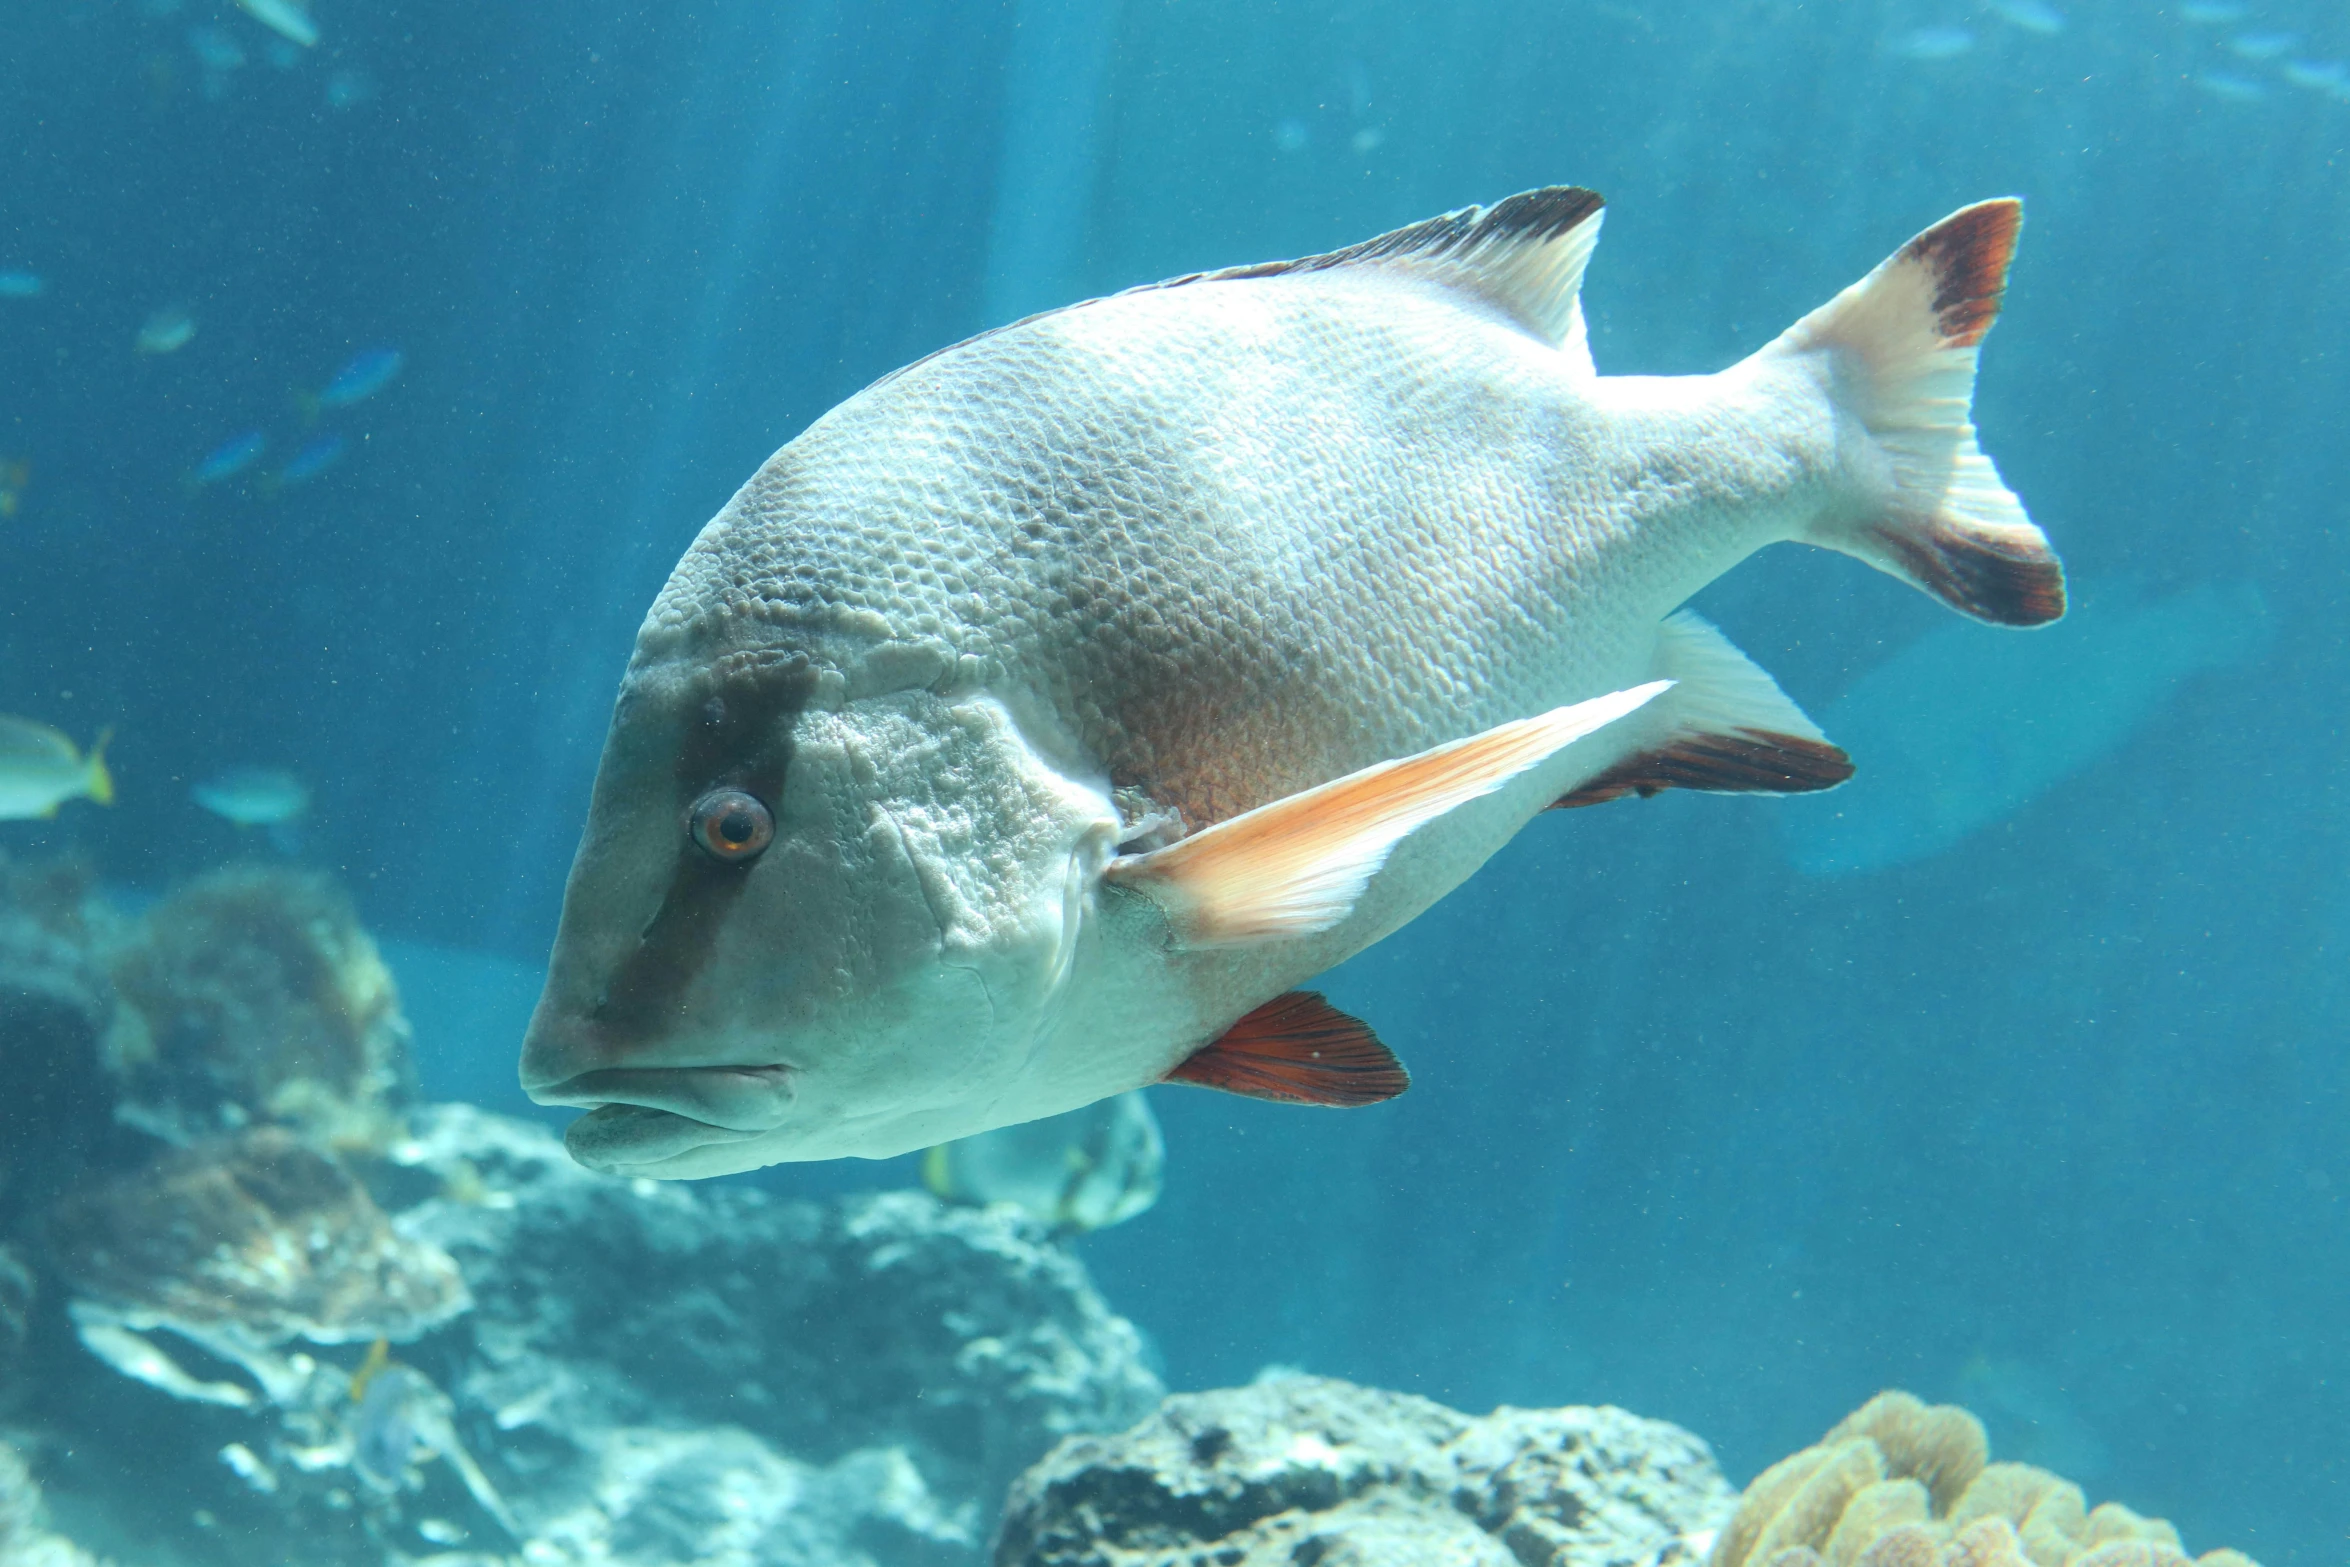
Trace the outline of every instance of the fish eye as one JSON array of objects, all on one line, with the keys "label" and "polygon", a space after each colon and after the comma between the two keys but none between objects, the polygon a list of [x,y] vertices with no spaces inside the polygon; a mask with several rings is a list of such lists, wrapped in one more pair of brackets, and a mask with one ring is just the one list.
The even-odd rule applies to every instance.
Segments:
[{"label": "fish eye", "polygon": [[692,838],[703,850],[721,861],[740,864],[753,858],[766,848],[774,836],[774,823],[769,809],[755,797],[739,789],[721,788],[704,795],[691,809],[689,820]]}]

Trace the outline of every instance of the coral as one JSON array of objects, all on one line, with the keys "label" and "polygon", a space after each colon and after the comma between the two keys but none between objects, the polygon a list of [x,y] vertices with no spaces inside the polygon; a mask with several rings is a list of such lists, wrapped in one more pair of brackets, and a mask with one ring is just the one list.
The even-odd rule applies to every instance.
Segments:
[{"label": "coral", "polygon": [[399,1135],[398,1108],[411,1092],[408,1032],[392,977],[343,892],[321,874],[269,867],[240,867],[214,873],[169,894],[147,913],[113,957],[113,981],[121,1004],[107,1039],[108,1062],[122,1083],[126,1117],[174,1142],[187,1143],[256,1119],[288,1125],[320,1147],[378,1149]]},{"label": "coral", "polygon": [[1067,1439],[1015,1484],[993,1550],[997,1567],[1412,1567],[1437,1561],[1467,1567],[1584,1567],[1637,1562],[1670,1566],[1694,1561],[1693,1536],[1717,1524],[1732,1505],[1730,1493],[1701,1441],[1675,1427],[1606,1408],[1508,1409],[1474,1419],[1422,1398],[1290,1374],[1244,1388],[1169,1397],[1152,1417],[1124,1434]]},{"label": "coral", "polygon": [[2222,1549],[2191,1560],[2171,1525],[2108,1501],[2091,1512],[2081,1489],[2030,1465],[1990,1462],[1986,1433],[1972,1415],[1954,1406],[1927,1406],[1908,1393],[1888,1390],[1845,1419],[1817,1443],[1768,1468],[1750,1484],[1708,1558],[1707,1567],[2197,1567],[2253,1567],[2240,1553]]},{"label": "coral", "polygon": [[164,1326],[212,1347],[217,1341],[260,1349],[301,1337],[320,1343],[411,1339],[466,1309],[470,1298],[454,1261],[435,1245],[401,1236],[353,1175],[282,1128],[256,1128],[236,1137],[169,1152],[147,1169],[84,1186],[61,1199],[50,1215],[49,1242],[60,1271],[80,1297],[108,1308],[129,1328]]}]

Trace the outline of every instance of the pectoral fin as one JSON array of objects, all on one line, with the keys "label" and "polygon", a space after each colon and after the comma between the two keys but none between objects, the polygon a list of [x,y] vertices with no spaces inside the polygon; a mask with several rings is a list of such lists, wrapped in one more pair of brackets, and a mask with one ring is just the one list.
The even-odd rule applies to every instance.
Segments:
[{"label": "pectoral fin", "polygon": [[1195,949],[1317,934],[1343,921],[1398,842],[1417,828],[1463,804],[1493,792],[1563,748],[1636,709],[1672,685],[1660,680],[1518,721],[1396,761],[1382,763],[1246,812],[1156,851],[1113,859],[1104,871],[1108,880],[1146,894],[1165,911],[1179,944]]},{"label": "pectoral fin", "polygon": [[1294,990],[1259,1006],[1167,1075],[1166,1081],[1192,1084],[1270,1101],[1336,1107],[1365,1106],[1395,1097],[1409,1087],[1409,1071],[1363,1022],[1330,1006],[1319,993]]}]

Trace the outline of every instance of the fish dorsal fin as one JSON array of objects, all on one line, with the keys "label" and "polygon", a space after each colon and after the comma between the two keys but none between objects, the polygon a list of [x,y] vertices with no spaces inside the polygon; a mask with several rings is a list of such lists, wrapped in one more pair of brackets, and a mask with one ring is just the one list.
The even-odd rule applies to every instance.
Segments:
[{"label": "fish dorsal fin", "polygon": [[1671,683],[1661,680],[1520,720],[1398,760],[1381,763],[1224,820],[1163,848],[1111,860],[1104,878],[1147,895],[1165,914],[1177,945],[1188,948],[1227,946],[1320,933],[1344,920],[1398,842],[1426,822],[1496,790],[1573,742],[1642,706]]},{"label": "fish dorsal fin", "polygon": [[1636,793],[1644,797],[1675,787],[1709,792],[1791,794],[1832,788],[1851,777],[1853,764],[1764,672],[1704,618],[1684,609],[1668,617],[1659,629],[1653,672],[1676,682],[1671,692],[1642,718],[1655,737],[1629,756],[1556,801],[1553,808],[1599,804]]},{"label": "fish dorsal fin", "polygon": [[1320,993],[1293,990],[1255,1008],[1214,1041],[1167,1074],[1166,1081],[1208,1087],[1253,1098],[1289,1103],[1337,1107],[1363,1106],[1393,1098],[1409,1087],[1409,1072],[1364,1022],[1332,1007]]},{"label": "fish dorsal fin", "polygon": [[1358,266],[1385,266],[1405,269],[1488,302],[1544,341],[1584,356],[1579,288],[1602,223],[1603,201],[1597,193],[1576,186],[1551,186],[1520,193],[1488,207],[1472,206],[1431,218],[1330,253],[1190,275],[1157,286],[1268,277]]}]

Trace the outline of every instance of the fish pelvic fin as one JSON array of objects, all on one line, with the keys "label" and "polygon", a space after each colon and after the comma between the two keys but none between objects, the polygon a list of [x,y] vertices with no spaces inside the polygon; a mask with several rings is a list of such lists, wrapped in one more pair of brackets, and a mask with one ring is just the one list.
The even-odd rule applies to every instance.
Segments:
[{"label": "fish pelvic fin", "polygon": [[2061,617],[2066,603],[2063,570],[2047,540],[1979,447],[1971,409],[1979,345],[1997,316],[2021,220],[2021,202],[2005,197],[1965,207],[1917,236],[1863,279],[1789,328],[1764,354],[1824,356],[1837,409],[1864,428],[1873,453],[1859,459],[1873,473],[1862,481],[1878,495],[1873,504],[1837,513],[1805,534],[1807,541],[1849,554],[1909,583],[1978,620],[2010,626],[2039,626]]},{"label": "fish pelvic fin", "polygon": [[1597,805],[1633,794],[1646,798],[1671,787],[1722,793],[1795,794],[1834,788],[1853,775],[1853,763],[1773,681],[1716,628],[1692,611],[1681,610],[1660,625],[1654,670],[1675,685],[1637,720],[1657,738],[1552,803],[1552,809]]},{"label": "fish pelvic fin", "polygon": [[105,750],[114,733],[110,728],[101,731],[94,742],[86,759],[85,792],[92,801],[103,806],[111,806],[115,800],[115,785],[104,758]]},{"label": "fish pelvic fin", "polygon": [[1317,992],[1290,991],[1256,1008],[1167,1074],[1165,1081],[1203,1086],[1257,1099],[1329,1107],[1357,1107],[1395,1098],[1407,1089],[1411,1079],[1405,1066],[1365,1023],[1333,1007]]},{"label": "fish pelvic fin", "polygon": [[1344,920],[1397,844],[1418,827],[1501,787],[1572,743],[1638,709],[1671,684],[1660,680],[1510,723],[1398,760],[1381,763],[1227,819],[1164,848],[1111,860],[1104,878],[1145,895],[1164,912],[1178,947],[1218,947],[1319,934]]}]

